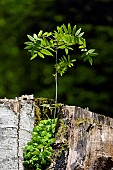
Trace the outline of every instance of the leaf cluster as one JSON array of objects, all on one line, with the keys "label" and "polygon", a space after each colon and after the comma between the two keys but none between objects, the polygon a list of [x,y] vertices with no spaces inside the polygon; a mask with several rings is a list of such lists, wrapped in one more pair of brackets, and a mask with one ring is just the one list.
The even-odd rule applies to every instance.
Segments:
[{"label": "leaf cluster", "polygon": [[33,34],[33,36],[29,35],[27,35],[29,40],[28,42],[25,42],[26,46],[25,49],[27,49],[31,54],[31,60],[37,57],[38,56],[42,58],[45,58],[45,56],[55,56],[55,52],[56,52],[59,50],[65,50],[65,56],[64,56],[61,58],[59,58],[59,62],[55,64],[55,68],[56,67],[58,72],[61,76],[64,74],[68,67],[71,67],[75,65],[73,63],[77,60],[75,59],[71,60],[69,54],[69,50],[73,50],[75,49],[75,45],[78,44],[79,49],[84,53],[80,56],[83,58],[83,62],[84,61],[88,60],[92,66],[93,59],[92,61],[92,57],[98,54],[93,52],[96,50],[94,49],[87,50],[86,45],[86,41],[83,37],[84,32],[81,32],[81,28],[77,29],[76,25],[72,28],[70,24],[69,22],[67,28],[64,24],[59,27],[58,25],[55,31],[51,32],[43,32],[41,29],[38,34]]},{"label": "leaf cluster", "polygon": [[48,166],[51,162],[51,158],[54,152],[53,148],[52,150],[52,145],[55,141],[55,139],[53,135],[55,131],[57,120],[58,119],[49,119],[45,120],[41,120],[39,124],[33,128],[32,138],[30,142],[25,146],[24,153],[24,165],[28,168],[36,168],[36,170],[40,170],[44,167]]}]

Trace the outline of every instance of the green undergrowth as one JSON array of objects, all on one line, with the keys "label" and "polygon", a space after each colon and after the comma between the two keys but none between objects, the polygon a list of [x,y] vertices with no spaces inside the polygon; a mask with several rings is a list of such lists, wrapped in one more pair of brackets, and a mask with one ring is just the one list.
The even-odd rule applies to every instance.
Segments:
[{"label": "green undergrowth", "polygon": [[[35,100],[35,125],[33,129],[31,141],[27,143],[27,144],[24,149],[24,165],[27,169],[32,170],[46,170],[49,166],[51,163],[52,157],[55,156],[55,149],[56,135],[58,132],[59,127],[61,123],[61,109],[62,105],[60,104],[54,104],[54,102],[51,98],[51,100],[44,98],[38,98],[36,99]],[[64,150],[62,144],[60,152],[58,150],[57,156]]]},{"label": "green undergrowth", "polygon": [[55,141],[55,134],[54,136],[56,125],[57,119],[58,118],[54,119],[41,120],[39,124],[34,127],[32,134],[32,138],[30,142],[29,141],[26,147],[25,146],[24,155],[24,165],[30,168],[36,168],[36,170],[41,170],[48,166],[51,162],[51,156],[53,155],[54,151],[52,147],[52,145]]}]

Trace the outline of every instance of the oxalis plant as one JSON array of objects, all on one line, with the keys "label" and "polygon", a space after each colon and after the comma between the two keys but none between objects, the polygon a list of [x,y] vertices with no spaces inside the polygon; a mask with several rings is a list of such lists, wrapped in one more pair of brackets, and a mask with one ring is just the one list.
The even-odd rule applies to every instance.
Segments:
[{"label": "oxalis plant", "polygon": [[[64,24],[59,27],[59,26],[52,32],[43,32],[41,29],[38,34],[35,34],[34,32],[33,36],[29,35],[27,35],[29,40],[28,42],[25,42],[26,46],[25,49],[27,49],[31,54],[31,60],[37,57],[38,56],[42,58],[45,58],[45,56],[51,56],[55,57],[55,74],[52,74],[55,76],[56,88],[55,102],[57,103],[58,79],[57,77],[58,73],[62,76],[67,70],[69,68],[73,66],[74,66],[74,62],[78,59],[77,58],[71,59],[70,54],[69,56],[69,51],[76,49],[76,44],[82,53],[81,58],[82,56],[83,61],[84,61],[88,60],[92,66],[93,59],[92,61],[92,57],[97,55],[97,53],[95,53],[95,49],[93,49],[87,50],[86,45],[86,41],[83,37],[84,32],[81,32],[81,28],[77,29],[76,25],[72,28],[69,22],[67,28]],[[58,52],[59,50],[63,50],[65,51],[64,55],[60,58],[59,59]]]},{"label": "oxalis plant", "polygon": [[53,119],[41,120],[38,125],[35,126],[32,133],[32,138],[30,142],[25,146],[24,151],[24,166],[28,169],[29,167],[29,170],[45,170],[48,165],[50,165],[51,161],[51,158],[54,152],[52,145],[55,141],[55,131],[57,122],[57,118],[55,119]]}]

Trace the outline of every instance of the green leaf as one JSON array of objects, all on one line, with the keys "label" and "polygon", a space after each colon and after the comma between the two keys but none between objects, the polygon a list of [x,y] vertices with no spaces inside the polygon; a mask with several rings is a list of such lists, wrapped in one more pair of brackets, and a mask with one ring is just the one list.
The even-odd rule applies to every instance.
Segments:
[{"label": "green leaf", "polygon": [[81,36],[85,33],[83,32],[78,35],[80,37],[83,37]]},{"label": "green leaf", "polygon": [[71,34],[71,26],[69,22],[68,25],[68,33]]},{"label": "green leaf", "polygon": [[89,54],[91,56],[95,56],[99,54],[97,53],[93,53]]},{"label": "green leaf", "polygon": [[71,47],[67,47],[68,49],[73,50],[73,48]]},{"label": "green leaf", "polygon": [[81,30],[81,28],[80,28],[76,31],[75,36],[78,36],[80,34]]},{"label": "green leaf", "polygon": [[33,44],[33,42],[29,42],[31,41],[23,43],[27,45],[29,46],[32,46]]},{"label": "green leaf", "polygon": [[84,61],[88,60],[89,58],[89,56],[87,54],[86,57],[85,56]]},{"label": "green leaf", "polygon": [[46,48],[50,50],[54,52],[56,51],[52,48],[48,46],[48,47]]},{"label": "green leaf", "polygon": [[34,42],[35,40],[31,35],[27,35],[28,39]]},{"label": "green leaf", "polygon": [[41,39],[41,44],[42,48],[47,46],[47,42],[45,38],[43,39]]},{"label": "green leaf", "polygon": [[56,141],[55,138],[51,138],[51,140],[50,138],[48,142],[51,144],[52,144]]},{"label": "green leaf", "polygon": [[38,147],[39,150],[41,150],[45,147],[44,146],[43,144],[39,144]]},{"label": "green leaf", "polygon": [[38,54],[41,58],[45,58],[43,54],[40,52],[38,52]]},{"label": "green leaf", "polygon": [[72,33],[74,35],[76,31],[76,24],[73,28]]},{"label": "green leaf", "polygon": [[43,32],[41,29],[38,34],[38,37],[41,37]]},{"label": "green leaf", "polygon": [[52,32],[50,32],[48,33],[47,34],[48,37],[52,35]]},{"label": "green leaf", "polygon": [[57,48],[61,49],[65,49],[67,47],[64,45],[62,45]]},{"label": "green leaf", "polygon": [[65,52],[67,56],[68,53],[68,48],[65,48]]},{"label": "green leaf", "polygon": [[91,59],[93,58],[89,57],[89,61],[92,66],[92,64],[93,60]]},{"label": "green leaf", "polygon": [[36,170],[41,170],[40,164],[37,163],[36,166]]},{"label": "green leaf", "polygon": [[62,25],[61,27],[57,26],[58,33],[59,33],[63,34]]},{"label": "green leaf", "polygon": [[41,134],[41,136],[46,136],[47,132],[48,131],[43,131]]},{"label": "green leaf", "polygon": [[35,54],[29,59],[32,60],[37,57],[37,54]]},{"label": "green leaf", "polygon": [[43,36],[47,36],[48,32],[44,32],[46,33],[43,33]]},{"label": "green leaf", "polygon": [[33,137],[34,135],[38,135],[38,133],[34,131],[32,133]]},{"label": "green leaf", "polygon": [[28,50],[32,48],[34,46],[29,45],[31,46],[27,46],[23,49],[27,49]]},{"label": "green leaf", "polygon": [[41,163],[42,165],[46,164],[46,160],[42,159]]},{"label": "green leaf", "polygon": [[[37,147],[39,148],[37,149],[32,153],[37,156],[40,154],[40,150],[39,149],[41,148]],[[41,150],[43,148],[42,146]]]},{"label": "green leaf", "polygon": [[63,23],[62,27],[65,33],[68,33],[68,31],[65,25]]},{"label": "green leaf", "polygon": [[86,42],[84,38],[80,37],[79,38],[79,44],[84,46],[85,48],[86,46]]},{"label": "green leaf", "polygon": [[40,52],[46,55],[53,56],[53,54],[49,51],[45,49],[41,49],[43,50],[40,50]]},{"label": "green leaf", "polygon": [[37,37],[38,38],[36,34],[34,32],[33,36],[35,40],[36,39],[37,41]]},{"label": "green leaf", "polygon": [[88,54],[89,52],[90,54],[94,52],[95,50],[96,49],[92,49],[88,50]]},{"label": "green leaf", "polygon": [[34,49],[32,48],[30,52],[31,52],[31,56],[35,55],[34,54]]}]

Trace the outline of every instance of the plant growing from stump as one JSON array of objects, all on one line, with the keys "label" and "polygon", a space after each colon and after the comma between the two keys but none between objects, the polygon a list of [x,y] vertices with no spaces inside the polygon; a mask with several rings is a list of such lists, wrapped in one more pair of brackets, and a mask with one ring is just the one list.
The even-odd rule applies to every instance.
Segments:
[{"label": "plant growing from stump", "polygon": [[[43,32],[41,29],[38,34],[35,34],[34,32],[33,36],[29,35],[27,35],[30,41],[26,42],[25,41],[26,46],[25,49],[27,49],[31,54],[31,60],[37,57],[38,56],[42,58],[45,58],[45,56],[55,56],[56,59],[55,64],[55,74],[52,74],[55,76],[56,88],[55,102],[57,103],[57,98],[58,84],[57,75],[58,73],[62,76],[67,70],[69,68],[73,66],[74,66],[74,62],[76,61],[76,58],[72,59],[71,58],[69,54],[69,51],[75,49],[75,45],[77,44],[79,49],[84,53],[80,56],[83,58],[83,62],[84,61],[88,60],[92,66],[93,59],[92,61],[92,57],[98,54],[96,52],[95,54],[95,49],[93,49],[87,50],[86,45],[86,41],[83,37],[84,32],[81,32],[81,28],[77,29],[76,26],[76,25],[72,28],[69,22],[67,28],[64,24],[59,27],[59,26],[52,32]],[[65,51],[65,55],[63,55],[60,59],[58,56],[58,52],[60,49]]]},{"label": "plant growing from stump", "polygon": [[[57,88],[58,84],[57,79],[58,73],[62,76],[67,70],[69,68],[73,66],[74,66],[74,62],[76,61],[76,58],[72,59],[71,58],[69,54],[70,49],[71,50],[75,50],[76,49],[75,45],[78,45],[78,48],[84,53],[80,56],[84,59],[82,60],[84,61],[88,60],[92,66],[93,59],[92,61],[92,57],[97,55],[97,53],[95,53],[95,49],[93,49],[87,50],[86,45],[86,41],[83,37],[84,32],[81,32],[81,28],[77,29],[76,30],[76,25],[72,28],[70,24],[66,27],[64,24],[59,27],[59,26],[52,32],[43,32],[41,29],[38,34],[33,34],[33,36],[27,34],[29,41],[25,42],[26,46],[25,49],[27,49],[31,54],[31,60],[37,57],[38,56],[42,58],[45,58],[45,56],[55,56],[55,74],[53,74],[55,77],[56,85],[56,89],[55,102],[57,105]],[[35,168],[36,170],[40,170],[47,167],[50,164],[52,155],[54,151],[52,147],[52,145],[55,141],[55,135],[58,116],[55,120],[55,116],[56,112],[55,111],[54,118],[54,119],[41,120],[38,125],[34,127],[31,141],[28,143],[24,150],[24,165],[30,168]],[[63,50],[65,51],[65,55],[63,55],[60,59],[58,56],[58,52],[59,50]]]}]

